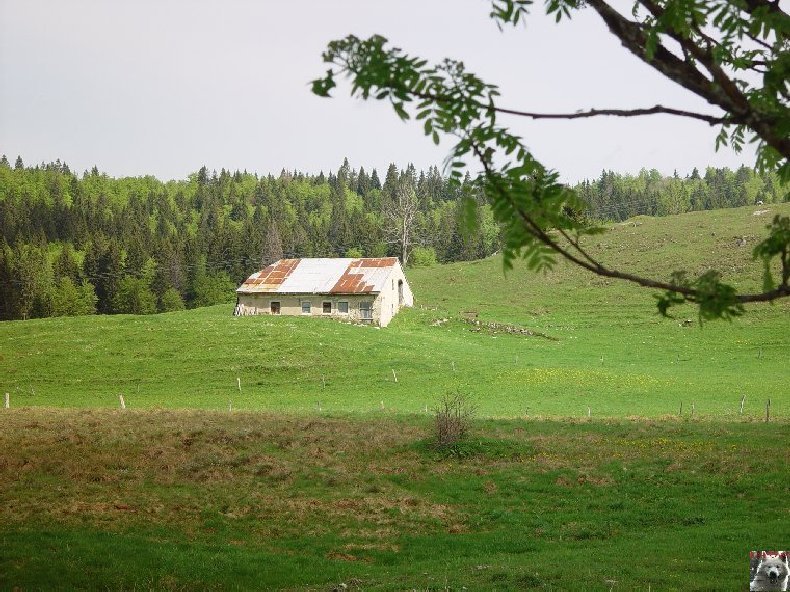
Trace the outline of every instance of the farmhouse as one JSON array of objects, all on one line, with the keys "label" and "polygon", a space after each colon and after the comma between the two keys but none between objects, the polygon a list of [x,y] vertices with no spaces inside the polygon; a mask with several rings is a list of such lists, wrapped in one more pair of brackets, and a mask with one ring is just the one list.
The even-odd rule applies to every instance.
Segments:
[{"label": "farmhouse", "polygon": [[317,258],[283,259],[250,276],[236,291],[238,296],[235,315],[255,315],[259,314],[321,316],[333,317],[386,327],[402,306],[413,306],[413,297],[398,259],[394,257],[381,258]]}]

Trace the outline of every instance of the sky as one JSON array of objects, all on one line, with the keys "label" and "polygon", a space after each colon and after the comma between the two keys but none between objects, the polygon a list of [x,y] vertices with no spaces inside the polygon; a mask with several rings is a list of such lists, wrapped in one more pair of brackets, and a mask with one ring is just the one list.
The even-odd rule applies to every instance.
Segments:
[{"label": "sky", "polygon": [[[201,167],[277,174],[283,169],[314,173],[338,169],[346,156],[353,167],[376,168],[382,175],[388,165],[441,166],[450,146],[449,139],[437,147],[423,134],[420,123],[400,121],[387,105],[350,98],[348,85],[341,83],[330,100],[311,95],[309,82],[327,70],[320,56],[328,42],[352,33],[361,37],[379,33],[408,52],[434,61],[449,57],[463,60],[467,68],[502,90],[500,106],[532,111],[571,112],[584,109],[649,107],[656,104],[716,114],[716,109],[671,83],[623,49],[590,9],[559,25],[543,14],[538,0],[526,25],[501,32],[487,16],[491,5],[484,0],[305,0],[298,2],[259,0],[127,0],[0,0],[0,150],[12,161],[20,154],[27,165],[62,159],[77,173],[95,166],[113,176],[153,175],[161,179],[183,179]],[[665,174],[688,174],[694,167],[754,165],[754,152],[714,151],[715,129],[702,122],[665,116],[534,122],[519,118],[504,119],[546,167],[558,170],[566,183],[599,176],[602,169],[625,173],[654,168]]]}]

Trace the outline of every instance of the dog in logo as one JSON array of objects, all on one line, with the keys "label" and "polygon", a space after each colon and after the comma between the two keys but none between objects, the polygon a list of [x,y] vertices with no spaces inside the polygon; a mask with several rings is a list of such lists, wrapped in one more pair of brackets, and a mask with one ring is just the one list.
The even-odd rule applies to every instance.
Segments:
[{"label": "dog in logo", "polygon": [[790,574],[790,567],[788,564],[787,552],[769,553],[763,550],[759,555],[759,562],[753,570],[754,575],[750,584],[750,591],[788,591],[788,581]]}]

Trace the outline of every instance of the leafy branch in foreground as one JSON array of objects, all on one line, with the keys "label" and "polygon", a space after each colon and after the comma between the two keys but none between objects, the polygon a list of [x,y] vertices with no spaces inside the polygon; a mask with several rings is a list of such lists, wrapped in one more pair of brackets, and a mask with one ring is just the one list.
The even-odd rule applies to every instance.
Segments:
[{"label": "leafy branch in foreground", "polygon": [[[761,293],[741,294],[723,282],[715,269],[691,280],[681,271],[666,282],[607,267],[582,246],[582,237],[603,231],[576,214],[587,207],[575,192],[561,184],[557,173],[538,162],[518,137],[497,121],[500,115],[561,119],[614,115],[627,117],[662,114],[691,118],[722,127],[716,145],[729,143],[737,152],[745,140],[756,141],[758,167],[777,170],[784,184],[790,179],[790,114],[786,104],[790,57],[787,50],[788,17],[775,4],[758,0],[640,0],[634,4],[632,21],[601,0],[547,0],[547,11],[559,20],[586,5],[596,11],[623,45],[672,81],[698,95],[724,112],[719,116],[661,107],[630,110],[596,109],[570,114],[544,114],[499,107],[499,89],[466,70],[463,63],[449,59],[435,65],[390,46],[385,38],[376,35],[365,40],[350,36],[330,43],[323,59],[332,66],[323,77],[313,81],[312,91],[319,96],[329,96],[337,77],[351,78],[351,96],[388,101],[401,120],[421,120],[425,134],[438,144],[441,134],[456,138],[446,163],[451,178],[459,184],[471,158],[480,164],[476,181],[491,203],[495,218],[504,228],[504,267],[511,268],[516,258],[523,257],[531,270],[550,270],[559,256],[597,275],[624,280],[664,292],[658,296],[658,311],[667,316],[670,307],[687,301],[698,305],[701,319],[731,318],[743,314],[743,303],[769,301],[790,296],[790,219],[777,217],[769,228],[769,236],[754,249],[754,257],[764,264],[764,287]],[[531,0],[493,0],[491,17],[500,25],[518,23],[525,15]],[[763,86],[751,86],[740,73],[746,71],[762,73]],[[775,284],[771,270],[776,258],[781,269],[779,282]]]}]

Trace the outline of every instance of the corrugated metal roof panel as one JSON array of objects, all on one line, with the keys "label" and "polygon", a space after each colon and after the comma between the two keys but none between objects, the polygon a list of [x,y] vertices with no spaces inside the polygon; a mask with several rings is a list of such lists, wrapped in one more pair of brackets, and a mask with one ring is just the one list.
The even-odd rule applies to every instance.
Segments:
[{"label": "corrugated metal roof panel", "polygon": [[346,294],[380,292],[385,287],[385,283],[395,265],[399,264],[396,257],[386,258],[325,258],[283,259],[252,275],[238,288],[236,292],[249,293],[323,293]]},{"label": "corrugated metal roof panel", "polygon": [[351,260],[347,259],[336,259],[322,258],[320,259],[301,259],[296,269],[283,283],[278,291],[290,293],[327,293],[336,282],[338,277],[342,275]]}]

